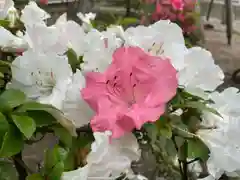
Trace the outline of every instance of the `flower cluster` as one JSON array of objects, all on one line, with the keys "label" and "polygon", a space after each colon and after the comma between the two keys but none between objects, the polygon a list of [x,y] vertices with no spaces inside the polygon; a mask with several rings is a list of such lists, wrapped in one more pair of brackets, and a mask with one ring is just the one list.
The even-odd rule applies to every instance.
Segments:
[{"label": "flower cluster", "polygon": [[[185,34],[189,34],[196,30],[196,25],[197,21],[196,19],[198,16],[196,12],[195,11],[196,6],[196,2],[195,0],[173,1],[166,0],[162,1],[155,0],[153,1],[148,1],[144,3],[143,4],[143,8],[152,6],[151,10],[149,13],[149,10],[143,10],[146,11],[143,16],[143,20],[142,23],[146,22],[145,21],[144,19],[149,19],[153,22],[155,22],[161,20],[168,19],[178,24],[183,30]],[[150,17],[148,17],[149,15],[148,14],[150,13]]]},{"label": "flower cluster", "polygon": [[[224,74],[220,67],[216,65],[210,52],[200,47],[186,48],[182,30],[177,24],[167,20],[161,20],[149,26],[143,26],[131,27],[125,30],[120,26],[111,26],[102,31],[93,28],[90,21],[94,19],[95,14],[77,14],[83,22],[82,26],[73,21],[67,21],[66,14],[61,15],[54,25],[47,26],[45,20],[51,16],[39,7],[32,1],[21,11],[20,20],[24,25],[24,29],[13,33],[4,27],[0,27],[0,44],[2,52],[13,52],[16,56],[11,64],[11,81],[7,83],[6,89],[22,90],[28,99],[53,106],[62,112],[64,116],[69,120],[68,124],[58,119],[59,123],[75,136],[77,130],[89,124],[95,141],[90,143],[89,152],[81,160],[80,167],[69,169],[60,176],[64,180],[72,180],[76,179],[87,180],[95,179],[102,180],[115,179],[121,177],[124,173],[128,179],[142,179],[143,177],[134,174],[131,169],[131,162],[139,160],[141,153],[134,131],[155,127],[160,136],[168,129],[168,139],[177,136],[182,137],[185,142],[181,147],[188,143],[192,145],[198,143],[207,148],[206,159],[202,158],[208,166],[208,179],[215,179],[226,173],[231,176],[237,176],[239,168],[240,145],[238,139],[240,125],[238,104],[240,97],[237,89],[229,88],[220,93],[215,90],[223,82]],[[10,6],[5,5],[0,18],[9,20],[7,16],[14,5],[11,0]],[[203,171],[196,166],[195,171]],[[185,160],[192,159],[190,154]]]}]

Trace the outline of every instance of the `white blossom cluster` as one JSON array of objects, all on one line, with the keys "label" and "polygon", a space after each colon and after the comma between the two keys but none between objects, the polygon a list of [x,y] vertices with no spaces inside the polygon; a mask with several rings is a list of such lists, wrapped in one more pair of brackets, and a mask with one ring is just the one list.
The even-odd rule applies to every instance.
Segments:
[{"label": "white blossom cluster", "polygon": [[[240,124],[239,108],[240,96],[237,88],[229,88],[220,93],[214,90],[223,83],[224,75],[221,69],[215,64],[211,53],[201,47],[186,48],[181,28],[168,20],[161,20],[147,27],[141,25],[124,30],[121,26],[112,26],[101,32],[91,26],[91,22],[95,17],[94,13],[85,14],[77,14],[83,22],[82,26],[73,21],[67,21],[65,13],[51,26],[47,26],[45,20],[51,16],[39,7],[32,0],[21,12],[20,20],[26,26],[24,31],[13,34],[4,27],[0,27],[0,46],[3,51],[22,52],[12,63],[12,81],[6,87],[22,90],[30,98],[46,104],[51,104],[63,112],[67,118],[71,120],[73,127],[78,128],[88,124],[93,113],[81,96],[80,90],[85,87],[85,73],[91,71],[104,72],[111,62],[113,51],[122,46],[136,46],[141,48],[152,55],[170,58],[172,65],[177,69],[179,86],[183,88],[190,93],[205,99],[211,98],[215,103],[209,105],[222,114],[222,118],[208,112],[203,115],[203,125],[210,125],[215,128],[199,131],[198,135],[208,146],[211,152],[208,164],[210,174],[205,180],[213,180],[219,178],[224,172],[231,176],[237,176],[240,168],[240,143],[238,139]],[[115,139],[109,144],[110,131],[103,133],[94,133],[95,141],[91,147],[91,151],[87,157],[87,165],[74,171],[63,173],[62,180],[91,180],[95,179],[102,180],[114,179],[125,173],[132,179],[141,179],[141,176],[134,176],[130,168],[131,162],[139,159],[141,153],[136,139],[131,133],[119,139]],[[0,18],[15,21],[16,12],[12,0],[7,0],[0,11]],[[82,57],[83,62],[74,74],[65,53],[69,48],[73,49],[77,55]]]}]

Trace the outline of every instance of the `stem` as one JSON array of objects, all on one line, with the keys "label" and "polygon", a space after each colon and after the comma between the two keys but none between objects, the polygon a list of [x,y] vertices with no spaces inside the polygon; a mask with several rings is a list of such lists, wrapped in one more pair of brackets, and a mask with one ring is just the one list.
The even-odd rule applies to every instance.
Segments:
[{"label": "stem", "polygon": [[[175,148],[177,151],[178,153],[179,149],[175,140],[175,136],[173,134],[172,139],[172,140],[174,144]],[[178,158],[179,167],[182,178],[183,176],[183,171],[181,163],[181,162]]]},{"label": "stem", "polygon": [[19,176],[19,180],[26,180],[26,178],[28,175],[26,168],[26,166],[22,159],[22,154],[21,152],[15,155],[14,156],[13,158],[14,164]]},{"label": "stem", "polygon": [[187,159],[188,149],[188,145],[186,140],[183,145],[183,151],[184,149],[183,155],[184,155],[182,163],[183,163],[183,173],[182,180],[188,180],[188,164]]}]

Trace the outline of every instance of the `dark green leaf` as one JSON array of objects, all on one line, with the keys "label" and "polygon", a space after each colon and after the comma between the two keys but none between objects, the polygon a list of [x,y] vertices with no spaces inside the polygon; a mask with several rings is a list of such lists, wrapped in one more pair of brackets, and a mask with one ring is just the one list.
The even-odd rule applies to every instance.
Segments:
[{"label": "dark green leaf", "polygon": [[72,138],[73,138],[71,134],[63,127],[61,126],[57,126],[53,127],[54,132],[56,136],[58,136],[60,140],[65,146],[70,147],[72,146]]},{"label": "dark green leaf", "polygon": [[84,135],[80,135],[75,139],[74,140],[73,144],[75,147],[76,148],[84,148],[88,145],[92,143],[94,140],[94,138],[92,134],[86,134]]},{"label": "dark green leaf", "polygon": [[36,126],[36,127],[40,127],[49,126],[57,123],[56,119],[50,114],[49,113],[45,111],[40,111],[40,110],[38,111],[29,111],[27,112],[28,116],[32,118],[33,119],[34,119]]},{"label": "dark green leaf", "polygon": [[44,180],[46,179],[39,174],[31,174],[33,175],[29,175],[26,180]]},{"label": "dark green leaf", "polygon": [[174,144],[172,140],[168,139],[166,140],[165,149],[169,156],[174,157],[177,155],[177,151]]},{"label": "dark green leaf", "polygon": [[3,160],[0,160],[0,179],[3,180],[18,180],[18,176],[16,170],[11,162]]},{"label": "dark green leaf", "polygon": [[0,157],[10,157],[20,152],[23,148],[24,142],[23,137],[20,131],[15,126],[11,125],[10,125],[7,133],[5,134],[2,145],[0,152]]},{"label": "dark green leaf", "polygon": [[24,135],[27,139],[30,139],[35,131],[36,129],[36,125],[34,121],[31,117],[26,116],[22,116],[12,115],[12,119],[15,124],[18,128]]},{"label": "dark green leaf", "polygon": [[9,126],[8,122],[3,114],[0,112],[0,148],[4,138],[4,136],[8,130]]},{"label": "dark green leaf", "polygon": [[200,158],[203,160],[207,160],[209,156],[209,152],[210,152],[208,148],[201,140],[197,139],[191,139],[193,140],[188,140],[188,158],[193,158],[191,159]]},{"label": "dark green leaf", "polygon": [[53,168],[51,172],[47,175],[48,179],[49,180],[60,180],[63,172],[64,172],[64,163],[62,162],[58,162]]},{"label": "dark green leaf", "polygon": [[18,90],[12,89],[11,89],[4,91],[0,96],[0,109],[3,111],[9,111],[14,108],[20,105],[25,102],[26,98],[25,94],[22,92]]}]

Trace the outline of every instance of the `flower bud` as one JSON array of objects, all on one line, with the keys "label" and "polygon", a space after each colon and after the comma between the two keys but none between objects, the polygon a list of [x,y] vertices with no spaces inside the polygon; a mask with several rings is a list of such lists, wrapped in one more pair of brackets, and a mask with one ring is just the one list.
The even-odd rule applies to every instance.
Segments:
[{"label": "flower bud", "polygon": [[17,9],[15,7],[11,7],[11,9],[10,7],[7,14],[7,18],[10,22],[9,27],[11,28],[15,27],[17,19],[19,19],[19,15]]}]

